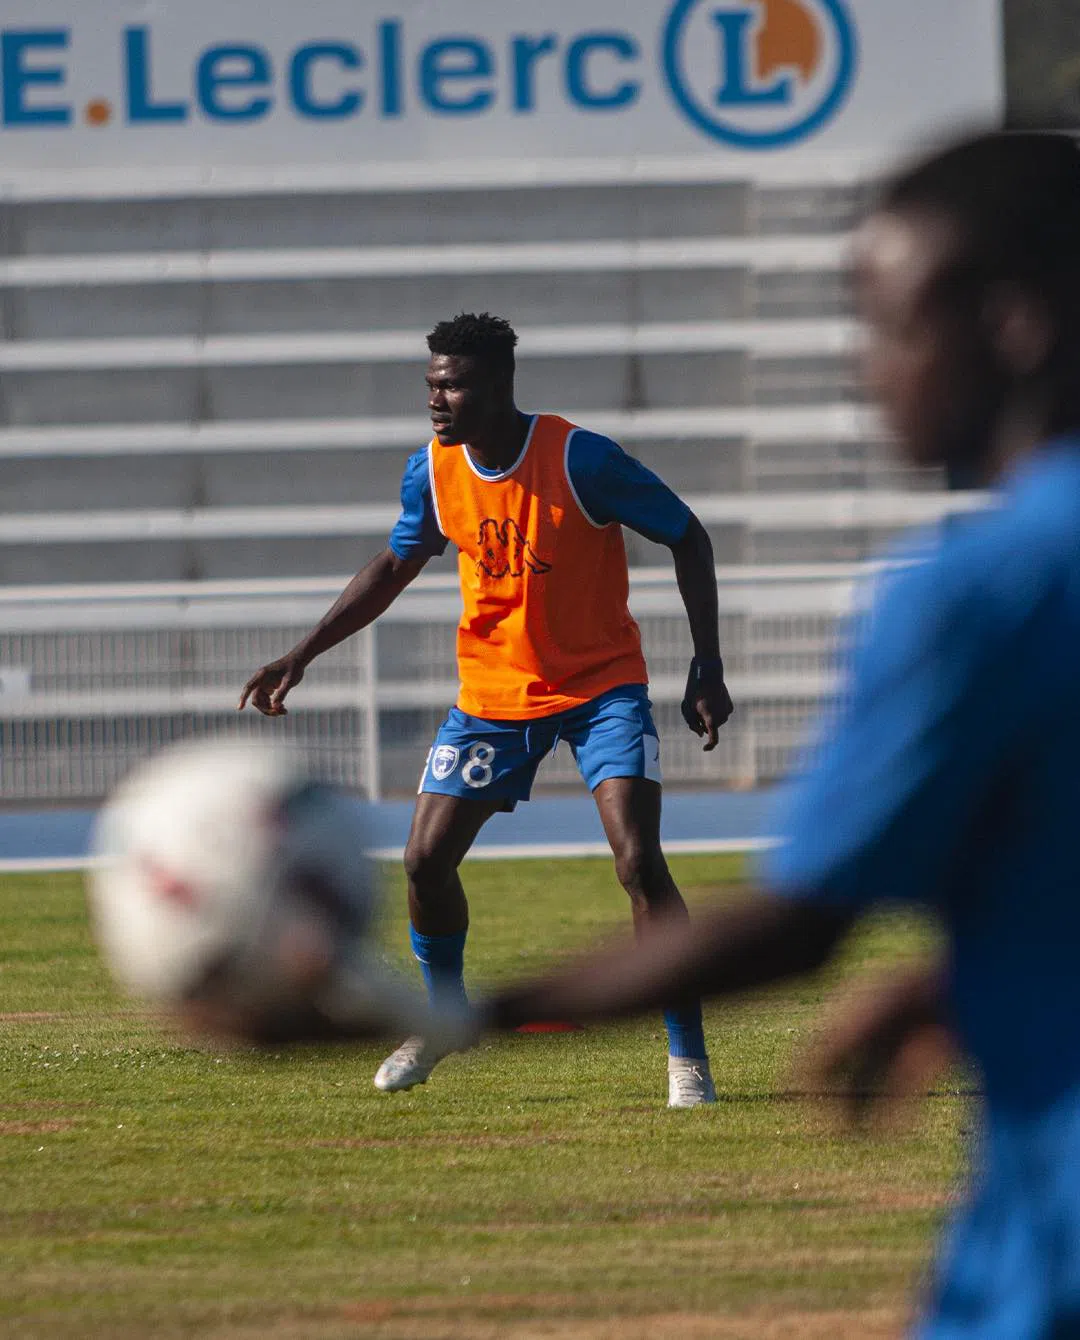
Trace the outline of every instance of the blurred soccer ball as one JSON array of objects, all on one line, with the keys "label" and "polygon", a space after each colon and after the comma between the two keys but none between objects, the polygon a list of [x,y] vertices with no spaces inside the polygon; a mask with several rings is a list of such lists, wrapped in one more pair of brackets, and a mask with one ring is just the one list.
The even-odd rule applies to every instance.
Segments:
[{"label": "blurred soccer ball", "polygon": [[367,854],[372,838],[369,814],[358,802],[333,787],[313,780],[292,751],[251,743],[213,741],[174,745],[131,774],[117,787],[100,814],[94,837],[95,863],[88,882],[97,939],[115,978],[131,992],[168,1007],[213,1000],[255,1019],[297,1004],[297,976],[287,948],[313,936],[339,959],[353,961],[369,927],[378,896],[377,867]]}]

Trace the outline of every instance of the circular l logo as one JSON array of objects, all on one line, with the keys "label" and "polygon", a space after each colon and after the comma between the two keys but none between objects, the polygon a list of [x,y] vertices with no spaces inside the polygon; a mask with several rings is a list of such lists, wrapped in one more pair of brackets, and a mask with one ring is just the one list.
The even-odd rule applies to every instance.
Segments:
[{"label": "circular l logo", "polygon": [[815,133],[839,111],[853,83],[857,61],[855,28],[843,0],[675,0],[664,30],[661,55],[665,77],[676,104],[689,121],[711,138],[740,148],[765,149],[789,145]]}]

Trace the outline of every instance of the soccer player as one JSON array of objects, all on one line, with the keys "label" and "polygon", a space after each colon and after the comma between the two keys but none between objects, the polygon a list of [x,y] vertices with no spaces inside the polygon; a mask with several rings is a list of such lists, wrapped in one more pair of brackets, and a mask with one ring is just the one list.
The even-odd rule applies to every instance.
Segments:
[{"label": "soccer player", "polygon": [[676,992],[722,994],[814,969],[828,957],[859,912],[882,898],[925,903],[940,915],[948,944],[943,968],[898,982],[834,1049],[849,1059],[896,1057],[896,1041],[946,1017],[965,1052],[982,1070],[984,1092],[979,1173],[951,1232],[919,1335],[936,1340],[1046,1340],[1080,1336],[1080,711],[1080,155],[1063,136],[989,134],[959,143],[903,173],[888,188],[857,240],[857,285],[868,333],[865,371],[911,462],[944,464],[995,489],[992,508],[927,530],[905,553],[923,557],[887,576],[856,651],[847,694],[815,758],[784,801],[781,843],[763,864],[761,897],[621,948],[598,952],[545,980],[507,991],[487,1006],[488,1019],[505,1028],[550,1015],[584,1020],[653,1007]]},{"label": "soccer player", "polygon": [[[639,931],[657,918],[686,915],[660,846],[661,778],[658,735],[651,713],[639,631],[628,610],[628,572],[622,525],[671,548],[694,645],[682,715],[711,751],[732,709],[720,655],[712,547],[703,526],[674,492],[612,441],[551,414],[519,412],[514,398],[515,333],[506,321],[487,314],[463,314],[437,325],[429,337],[428,402],[435,437],[406,463],[401,512],[386,549],[355,577],[323,620],[288,654],[254,674],[239,700],[270,716],[285,712],[284,701],[314,657],[375,620],[448,542],[458,546],[463,610],[457,641],[461,692],[428,752],[405,856],[412,945],[432,997],[461,1004],[468,907],[458,868],[486,820],[528,798],[539,763],[561,740],[567,743],[596,802]],[[669,1106],[683,1108],[715,1101],[698,1002],[681,992],[663,1004],[669,1044]],[[390,1092],[423,1083],[442,1056],[420,1036],[408,1038],[376,1072],[375,1087]]]}]

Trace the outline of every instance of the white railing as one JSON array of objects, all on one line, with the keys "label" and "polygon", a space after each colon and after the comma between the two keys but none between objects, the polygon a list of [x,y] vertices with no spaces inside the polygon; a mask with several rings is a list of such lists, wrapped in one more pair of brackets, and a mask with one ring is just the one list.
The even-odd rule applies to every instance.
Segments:
[{"label": "white railing", "polygon": [[[139,758],[172,738],[201,733],[285,734],[309,748],[326,774],[375,796],[411,786],[438,722],[456,695],[454,632],[460,606],[454,576],[420,579],[374,626],[318,659],[291,698],[289,719],[272,723],[235,709],[240,686],[257,666],[281,653],[326,610],[345,578],[9,589],[0,593],[0,794],[6,800],[56,801],[97,798]],[[746,786],[783,772],[821,704],[834,692],[840,629],[871,569],[863,566],[718,569],[722,642],[737,711],[716,752],[706,755],[678,717],[691,643],[673,577],[669,570],[640,570],[633,575],[631,604],[643,632],[651,673],[651,687],[668,781]],[[571,781],[576,774],[569,756],[562,750],[540,774],[551,785]]]}]

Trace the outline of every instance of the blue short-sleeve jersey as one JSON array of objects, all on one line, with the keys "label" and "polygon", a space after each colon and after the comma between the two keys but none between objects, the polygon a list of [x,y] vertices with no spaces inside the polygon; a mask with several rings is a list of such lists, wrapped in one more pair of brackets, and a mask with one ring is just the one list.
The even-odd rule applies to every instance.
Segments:
[{"label": "blue short-sleeve jersey", "polygon": [[[684,536],[691,515],[688,507],[660,478],[607,437],[579,428],[570,437],[567,460],[569,481],[581,507],[596,525],[620,523],[654,541],[671,547]],[[439,529],[432,497],[426,448],[411,455],[407,463],[401,487],[402,512],[390,536],[389,546],[399,558],[429,558],[443,553],[448,542]]]},{"label": "blue short-sleeve jersey", "polygon": [[580,428],[573,433],[569,443],[567,472],[580,505],[598,526],[617,522],[655,542],[669,546],[676,544],[685,534],[691,513],[686,504],[654,473],[608,437]]},{"label": "blue short-sleeve jersey", "polygon": [[952,1004],[960,1034],[983,1071],[992,1104],[1038,1107],[1080,1082],[1080,938],[1080,441],[1046,445],[1014,472],[991,510],[948,523],[934,539],[925,562],[891,574],[865,623],[844,701],[810,768],[786,792],[776,826],[783,841],[763,862],[764,883],[778,893],[857,908],[888,898],[928,903],[940,912],[950,939]]},{"label": "blue short-sleeve jersey", "polygon": [[449,541],[440,531],[434,508],[428,462],[428,453],[426,448],[412,454],[407,461],[400,490],[401,513],[389,537],[389,546],[399,559],[420,558],[426,559],[443,554]]}]

